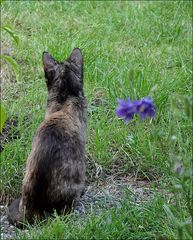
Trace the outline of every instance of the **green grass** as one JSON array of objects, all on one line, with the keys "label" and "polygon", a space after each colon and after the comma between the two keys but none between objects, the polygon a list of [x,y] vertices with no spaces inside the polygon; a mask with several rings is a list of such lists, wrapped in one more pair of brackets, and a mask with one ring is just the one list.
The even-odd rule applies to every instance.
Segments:
[{"label": "green grass", "polygon": [[21,240],[28,239],[72,239],[167,239],[169,234],[170,238],[175,237],[174,236],[169,226],[170,222],[165,220],[167,215],[162,211],[162,207],[161,207],[164,203],[163,199],[159,197],[150,202],[145,204],[142,206],[137,206],[130,202],[128,195],[128,199],[124,201],[119,203],[116,209],[105,211],[96,217],[96,215],[91,213],[89,217],[84,220],[76,215],[77,214],[72,214],[65,218],[60,218],[56,215],[56,219],[49,219],[47,223],[38,225],[35,232],[31,227],[28,236],[24,235]]},{"label": "green grass", "polygon": [[[109,2],[90,1],[64,2],[24,1],[11,2],[7,1],[2,4],[2,24],[12,25],[20,40],[19,46],[11,42],[8,35],[2,35],[2,48],[5,52],[9,48],[14,48],[10,55],[17,61],[21,68],[20,81],[16,82],[10,68],[5,68],[5,77],[2,81],[2,100],[9,118],[18,118],[18,126],[15,131],[19,131],[19,137],[6,144],[4,150],[1,154],[1,181],[0,190],[2,199],[8,199],[17,196],[20,192],[25,163],[30,150],[32,138],[37,127],[44,118],[45,104],[47,95],[41,58],[43,51],[49,51],[57,60],[65,60],[75,46],[82,49],[84,57],[84,76],[85,92],[88,102],[87,156],[89,165],[88,177],[90,181],[94,181],[91,163],[98,163],[106,174],[112,173],[124,175],[130,173],[137,177],[146,178],[151,181],[157,180],[177,195],[177,204],[168,203],[174,212],[174,217],[180,221],[168,224],[169,218],[163,211],[163,200],[148,203],[148,207],[144,205],[145,213],[136,206],[130,206],[129,219],[124,222],[126,203],[117,213],[121,220],[112,217],[106,231],[104,231],[108,216],[115,214],[116,209],[99,216],[89,216],[82,228],[80,220],[70,220],[70,224],[58,219],[44,227],[35,233],[36,238],[49,239],[48,236],[69,238],[89,238],[89,234],[95,234],[93,238],[114,239],[120,236],[120,239],[138,239],[163,238],[173,239],[182,234],[177,231],[188,214],[188,200],[184,198],[184,191],[190,195],[191,191],[190,171],[191,167],[191,121],[185,112],[189,105],[186,100],[191,98],[192,90],[191,80],[192,76],[192,63],[191,58],[192,42],[191,29],[192,5],[191,1],[127,2]],[[116,99],[130,97],[135,100],[148,95],[155,100],[157,108],[157,115],[154,121],[147,120],[142,123],[140,119],[136,118],[126,125],[114,115],[117,104]],[[180,176],[176,177],[173,171],[175,163],[182,163],[184,169]],[[180,184],[184,185],[181,190],[176,190],[175,186]],[[188,174],[188,181],[184,176]],[[141,225],[143,230],[138,231]]]}]

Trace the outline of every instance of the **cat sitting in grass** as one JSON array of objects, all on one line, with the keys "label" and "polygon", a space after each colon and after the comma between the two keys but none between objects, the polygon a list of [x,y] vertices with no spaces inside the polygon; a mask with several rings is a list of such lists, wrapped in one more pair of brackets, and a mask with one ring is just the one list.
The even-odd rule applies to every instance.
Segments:
[{"label": "cat sitting in grass", "polygon": [[69,58],[64,62],[58,62],[47,52],[43,52],[43,64],[45,73],[45,77],[48,91],[48,96],[45,116],[45,120],[39,126],[33,139],[31,151],[27,160],[26,170],[23,182],[21,197],[15,200],[8,208],[8,216],[9,222],[18,227],[23,227],[23,223],[28,222],[32,224],[35,219],[43,219],[47,214],[51,214],[55,211],[59,214],[66,213],[74,206],[75,206],[84,190],[85,176],[85,154],[86,132],[86,112],[87,108],[83,88],[83,58],[80,49],[76,48],[72,52]]}]

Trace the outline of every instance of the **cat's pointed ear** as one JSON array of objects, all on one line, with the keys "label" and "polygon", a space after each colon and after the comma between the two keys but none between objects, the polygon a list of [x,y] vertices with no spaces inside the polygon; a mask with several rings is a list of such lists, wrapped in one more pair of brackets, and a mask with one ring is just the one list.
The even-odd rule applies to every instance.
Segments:
[{"label": "cat's pointed ear", "polygon": [[83,57],[80,49],[79,48],[75,48],[72,52],[69,58],[68,57],[68,62],[73,63],[80,69],[82,69],[83,65]]},{"label": "cat's pointed ear", "polygon": [[44,70],[46,72],[48,72],[54,69],[54,67],[57,63],[57,61],[47,52],[43,52],[42,58],[43,62]]}]

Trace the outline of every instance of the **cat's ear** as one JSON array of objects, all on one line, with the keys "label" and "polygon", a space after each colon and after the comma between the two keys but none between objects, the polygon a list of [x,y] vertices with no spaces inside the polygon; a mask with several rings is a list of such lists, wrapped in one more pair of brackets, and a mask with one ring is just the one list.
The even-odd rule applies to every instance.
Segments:
[{"label": "cat's ear", "polygon": [[57,61],[47,52],[43,52],[42,59],[45,73],[46,72],[48,72],[54,70],[54,68],[57,63]]},{"label": "cat's ear", "polygon": [[83,57],[80,49],[79,48],[75,48],[72,52],[68,60],[69,62],[73,62],[75,64],[79,67],[81,67],[83,64]]},{"label": "cat's ear", "polygon": [[68,83],[71,84],[71,88],[75,94],[79,94],[80,91],[82,91],[83,85],[83,57],[81,52],[79,48],[75,48],[72,52],[70,56],[67,60],[70,65],[70,77],[71,81]]},{"label": "cat's ear", "polygon": [[83,57],[80,49],[79,48],[75,48],[72,52],[69,58],[68,57],[68,62],[73,63],[76,67],[80,74],[82,75],[83,67]]}]

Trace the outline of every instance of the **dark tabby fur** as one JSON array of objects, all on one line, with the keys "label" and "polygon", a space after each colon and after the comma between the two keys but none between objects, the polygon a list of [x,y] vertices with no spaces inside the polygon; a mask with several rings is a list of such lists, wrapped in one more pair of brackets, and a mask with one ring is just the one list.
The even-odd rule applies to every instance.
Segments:
[{"label": "dark tabby fur", "polygon": [[15,200],[8,208],[8,217],[10,222],[18,227],[22,227],[22,223],[26,221],[33,223],[35,218],[41,219],[47,213],[53,213],[54,209],[59,213],[68,211],[78,200],[84,189],[85,175],[85,152],[86,130],[86,102],[83,91],[83,58],[80,50],[76,47],[68,59],[64,63],[58,62],[47,52],[43,52],[43,62],[47,87],[48,89],[48,95],[45,119],[40,125],[33,140],[31,153],[28,158],[25,176],[23,181],[22,194],[20,198]]}]

